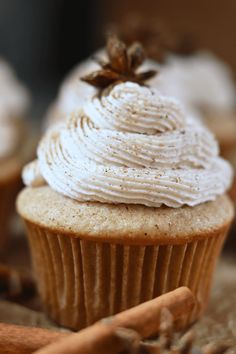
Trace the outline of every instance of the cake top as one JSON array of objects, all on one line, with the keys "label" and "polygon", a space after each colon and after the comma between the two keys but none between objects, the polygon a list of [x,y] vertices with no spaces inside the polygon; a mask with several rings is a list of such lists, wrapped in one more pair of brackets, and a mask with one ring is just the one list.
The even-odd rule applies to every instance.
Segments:
[{"label": "cake top", "polygon": [[97,94],[89,99],[80,111],[71,114],[63,124],[54,127],[47,132],[41,142],[38,149],[38,160],[25,168],[23,177],[27,186],[37,186],[47,183],[54,190],[66,196],[79,201],[95,201],[103,203],[113,203],[141,204],[151,207],[157,207],[164,205],[171,207],[180,207],[184,205],[194,206],[215,199],[230,187],[232,179],[232,169],[228,163],[219,157],[218,145],[213,136],[206,128],[187,114],[181,104],[174,98],[170,96],[164,96],[160,92],[145,85],[145,78],[151,76],[146,74],[134,78],[135,72],[130,73],[127,68],[121,72],[120,67],[115,67],[115,76],[103,72],[114,68],[109,55],[110,63],[102,63],[102,70],[85,78],[100,89]]}]

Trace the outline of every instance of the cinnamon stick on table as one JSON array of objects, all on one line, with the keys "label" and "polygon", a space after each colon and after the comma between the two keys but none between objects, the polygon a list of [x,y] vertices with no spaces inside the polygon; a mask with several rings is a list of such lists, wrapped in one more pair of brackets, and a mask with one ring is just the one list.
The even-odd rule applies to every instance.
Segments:
[{"label": "cinnamon stick on table", "polygon": [[[102,354],[115,354],[119,353],[123,350],[127,350],[127,346],[136,340],[135,334],[137,334],[143,339],[151,336],[157,333],[160,326],[161,314],[163,308],[167,308],[173,316],[174,321],[188,314],[195,304],[194,297],[190,290],[184,286],[173,291],[123,312],[119,314],[96,323],[92,326],[77,333],[68,336],[39,350],[34,354],[93,354],[97,353]],[[128,329],[134,331],[129,335],[119,335],[120,328]]]},{"label": "cinnamon stick on table", "polygon": [[40,348],[56,341],[65,337],[69,335],[69,333],[52,330],[38,328],[32,327],[27,327],[4,323],[0,323],[0,354],[28,354],[32,353]]}]

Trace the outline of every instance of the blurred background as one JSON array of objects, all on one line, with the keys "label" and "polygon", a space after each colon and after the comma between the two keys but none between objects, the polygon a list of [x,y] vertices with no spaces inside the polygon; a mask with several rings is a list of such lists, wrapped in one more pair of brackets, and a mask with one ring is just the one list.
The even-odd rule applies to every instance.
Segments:
[{"label": "blurred background", "polygon": [[236,23],[235,19],[236,7],[236,0],[180,0],[176,1],[158,0],[69,0],[0,0],[0,56],[4,57],[12,64],[19,76],[29,87],[32,91],[34,96],[34,115],[39,117],[49,102],[56,94],[59,83],[67,72],[77,63],[90,54],[104,43],[104,29],[106,24],[113,21],[118,22],[125,16],[131,12],[141,13],[147,17],[152,16],[162,20],[174,31],[190,32],[196,39],[199,46],[209,48],[230,64],[236,73]]}]

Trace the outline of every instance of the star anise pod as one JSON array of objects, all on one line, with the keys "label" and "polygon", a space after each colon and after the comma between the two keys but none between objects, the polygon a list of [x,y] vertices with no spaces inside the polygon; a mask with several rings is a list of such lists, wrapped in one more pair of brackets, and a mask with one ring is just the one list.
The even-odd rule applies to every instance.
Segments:
[{"label": "star anise pod", "polygon": [[107,49],[108,61],[97,59],[98,64],[101,66],[101,70],[98,70],[82,78],[82,80],[98,88],[103,90],[111,86],[119,83],[128,81],[135,82],[142,85],[149,79],[156,75],[157,72],[155,70],[151,70],[143,72],[137,72],[138,67],[144,62],[145,58],[145,54],[142,45],[138,42],[134,42],[129,48],[121,41],[120,41],[116,35],[109,35],[107,43]]},{"label": "star anise pod", "polygon": [[173,316],[168,309],[164,308],[161,315],[161,324],[158,338],[141,342],[139,347],[138,354],[222,354],[226,353],[230,346],[228,343],[211,343],[207,345],[202,348],[198,348],[194,346],[194,342],[196,336],[193,330],[190,329],[189,331],[182,335],[175,333],[174,328]]}]

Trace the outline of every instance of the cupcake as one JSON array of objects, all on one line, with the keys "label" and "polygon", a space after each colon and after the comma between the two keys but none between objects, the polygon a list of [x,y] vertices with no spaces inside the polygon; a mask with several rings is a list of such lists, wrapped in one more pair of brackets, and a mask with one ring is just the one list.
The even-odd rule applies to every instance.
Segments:
[{"label": "cupcake", "polygon": [[153,71],[137,73],[136,69],[143,61],[143,50],[138,44],[128,49],[113,36],[108,43],[109,62],[103,65],[103,69],[83,79],[97,88],[97,94],[89,99],[80,111],[72,112],[64,123],[53,127],[45,134],[38,148],[38,159],[24,168],[23,177],[26,187],[18,197],[17,208],[26,225],[34,269],[39,291],[47,314],[60,325],[74,329],[80,329],[104,317],[110,316],[183,285],[188,286],[196,296],[197,303],[190,316],[178,325],[185,326],[196,320],[206,309],[215,264],[233,217],[233,206],[226,193],[232,181],[232,170],[228,162],[219,157],[217,143],[207,128],[186,114],[179,101],[172,97],[161,95],[159,91],[144,85],[145,81],[153,76]]},{"label": "cupcake", "polygon": [[10,218],[14,209],[15,199],[21,184],[21,169],[26,162],[25,157],[27,153],[22,143],[26,137],[27,131],[26,124],[23,119],[29,104],[29,96],[27,91],[17,79],[10,66],[1,59],[0,60],[0,225],[1,229],[0,238],[0,249],[3,249],[3,245],[5,242],[8,231]]}]

